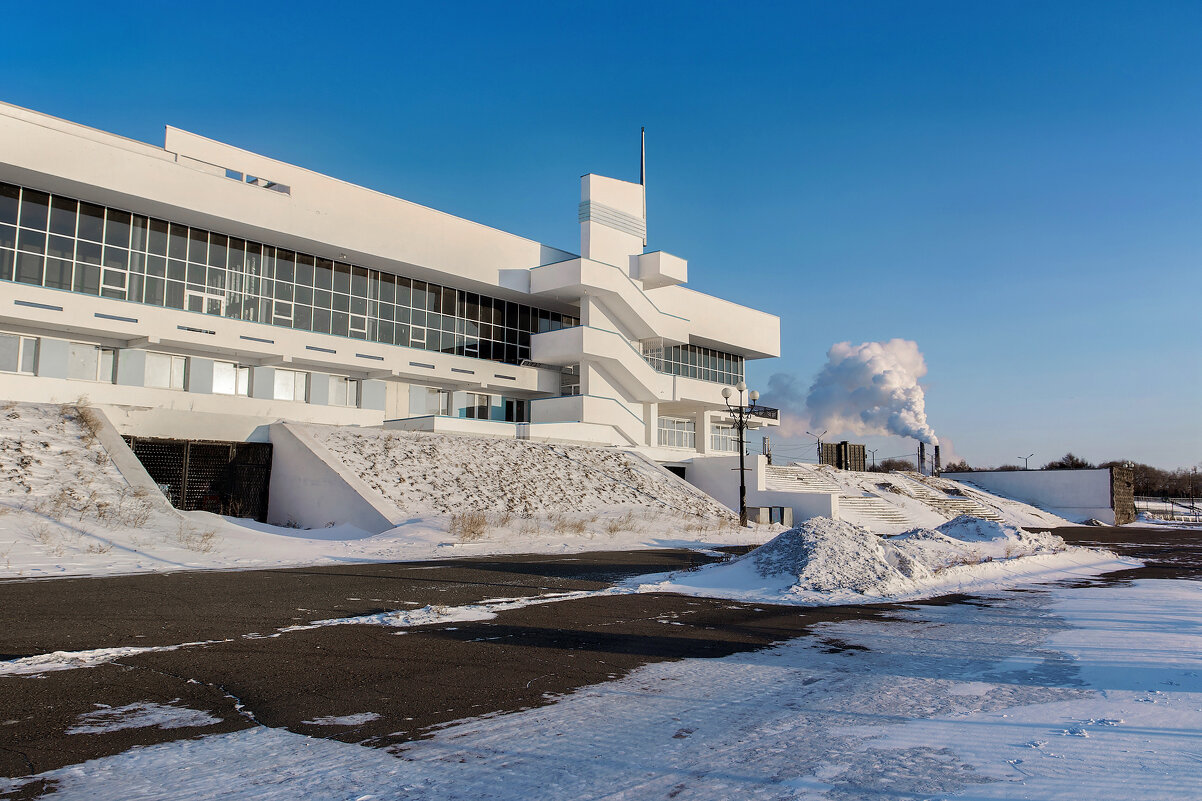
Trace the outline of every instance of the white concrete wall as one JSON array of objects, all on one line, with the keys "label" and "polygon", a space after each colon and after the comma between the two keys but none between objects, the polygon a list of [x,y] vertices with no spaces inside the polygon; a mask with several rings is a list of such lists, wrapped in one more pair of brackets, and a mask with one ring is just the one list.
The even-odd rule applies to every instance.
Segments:
[{"label": "white concrete wall", "polygon": [[[795,524],[816,517],[839,518],[838,493],[809,493],[770,491],[763,489],[766,461],[763,455],[746,456],[746,464],[749,469],[746,477],[748,506],[784,506],[793,510]],[[737,513],[739,508],[739,458],[737,454],[732,456],[710,456],[694,459],[686,465],[686,480]]]},{"label": "white concrete wall", "polygon": [[1065,517],[1081,522],[1092,518],[1113,525],[1115,520],[1111,496],[1111,477],[1109,469],[1076,470],[987,471],[962,473],[941,473],[943,477],[977,486],[992,493],[1041,507]]},{"label": "white concrete wall", "polygon": [[301,430],[278,422],[270,427],[273,455],[269,494],[268,522],[277,525],[299,525],[306,528],[323,528],[332,523],[349,524],[372,534],[391,529],[405,520],[406,514],[382,498],[344,467],[335,456]]},{"label": "white concrete wall", "polygon": [[[42,188],[228,233],[335,257],[342,251],[355,263],[456,285],[501,286],[503,273],[561,260],[573,255],[511,234],[173,128],[167,127],[165,150],[7,104],[0,104],[0,179],[35,183]],[[224,177],[226,167],[289,185],[290,196]]]}]

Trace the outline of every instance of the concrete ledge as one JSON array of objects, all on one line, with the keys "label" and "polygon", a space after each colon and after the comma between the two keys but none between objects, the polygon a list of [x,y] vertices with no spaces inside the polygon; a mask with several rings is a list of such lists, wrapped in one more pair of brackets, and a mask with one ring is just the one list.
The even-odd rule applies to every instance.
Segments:
[{"label": "concrete ledge", "polygon": [[93,413],[97,422],[96,437],[114,465],[131,488],[145,491],[147,500],[155,504],[160,511],[164,511],[176,516],[180,516],[180,512],[173,507],[137,457],[128,446],[116,428],[102,409],[94,406],[85,407]]},{"label": "concrete ledge", "polygon": [[338,458],[300,427],[281,422],[270,425],[270,437],[274,447],[270,485],[268,522],[277,525],[297,524],[309,528],[323,528],[332,523],[351,525],[374,534],[394,528],[408,518],[401,509],[381,498],[374,490],[344,467]]}]

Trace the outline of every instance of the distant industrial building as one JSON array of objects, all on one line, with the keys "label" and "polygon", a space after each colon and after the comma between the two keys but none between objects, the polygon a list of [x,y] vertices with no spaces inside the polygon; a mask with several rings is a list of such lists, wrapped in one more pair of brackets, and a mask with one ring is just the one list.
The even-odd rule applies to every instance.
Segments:
[{"label": "distant industrial building", "polygon": [[836,443],[822,443],[820,450],[820,464],[831,465],[841,470],[862,471],[866,470],[866,448],[864,444],[854,444],[847,441],[843,441]]}]

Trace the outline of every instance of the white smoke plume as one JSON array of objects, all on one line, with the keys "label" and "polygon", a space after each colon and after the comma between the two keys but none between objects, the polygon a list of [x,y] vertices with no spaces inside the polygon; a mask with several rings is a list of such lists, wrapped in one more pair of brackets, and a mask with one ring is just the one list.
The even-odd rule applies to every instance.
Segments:
[{"label": "white smoke plume", "polygon": [[850,342],[835,343],[828,352],[828,361],[815,379],[808,392],[805,405],[812,425],[835,432],[894,435],[914,439],[934,445],[938,439],[926,420],[924,391],[917,381],[928,372],[923,356],[915,342],[902,339],[893,339],[886,342],[868,342],[853,346]]},{"label": "white smoke plume", "polygon": [[[835,344],[828,352],[828,361],[807,391],[795,374],[775,373],[769,379],[763,403],[784,410],[779,434],[786,439],[801,438],[807,430],[820,431],[826,428],[833,436],[843,433],[896,435],[937,444],[938,440],[926,421],[923,390],[917,382],[927,371],[924,359],[915,342],[899,339],[886,342],[871,342],[853,346],[847,342]],[[944,447],[944,462],[952,461],[949,449]]]}]

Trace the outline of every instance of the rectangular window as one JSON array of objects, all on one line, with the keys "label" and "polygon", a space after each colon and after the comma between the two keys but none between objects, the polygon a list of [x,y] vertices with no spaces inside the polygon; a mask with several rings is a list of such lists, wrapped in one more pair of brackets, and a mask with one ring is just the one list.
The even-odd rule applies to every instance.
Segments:
[{"label": "rectangular window", "polygon": [[146,365],[145,386],[150,387],[182,390],[186,388],[187,369],[187,358],[169,354],[148,352],[146,356]]},{"label": "rectangular window", "polygon": [[278,400],[305,402],[308,398],[308,383],[309,373],[303,372],[277,369],[275,372],[274,391],[273,397]]},{"label": "rectangular window", "polygon": [[581,389],[579,371],[579,364],[565,366],[562,370],[561,377],[561,395],[577,395],[581,394]]},{"label": "rectangular window", "polygon": [[0,334],[0,372],[6,372],[34,374],[36,370],[38,338],[6,334]]},{"label": "rectangular window", "polygon": [[340,376],[330,376],[330,405],[353,407],[358,406],[359,384],[358,380]]},{"label": "rectangular window", "polygon": [[738,438],[736,429],[734,425],[720,424],[714,424],[711,429],[711,449],[715,451],[732,452],[738,452]]},{"label": "rectangular window", "polygon": [[451,414],[452,394],[448,391],[433,387],[410,385],[410,416],[415,417],[419,416],[438,415],[448,416]]},{"label": "rectangular window", "polygon": [[695,449],[696,443],[695,423],[693,419],[665,417],[658,417],[658,444],[665,447]]},{"label": "rectangular window", "polygon": [[214,362],[213,392],[217,394],[236,395],[247,396],[249,389],[249,367],[242,366],[227,362]]},{"label": "rectangular window", "polygon": [[75,380],[100,381],[113,384],[116,362],[115,350],[84,343],[69,343],[67,378]]},{"label": "rectangular window", "polygon": [[489,420],[490,416],[491,397],[487,394],[475,393],[467,393],[467,404],[464,410],[464,417],[470,419]]}]

